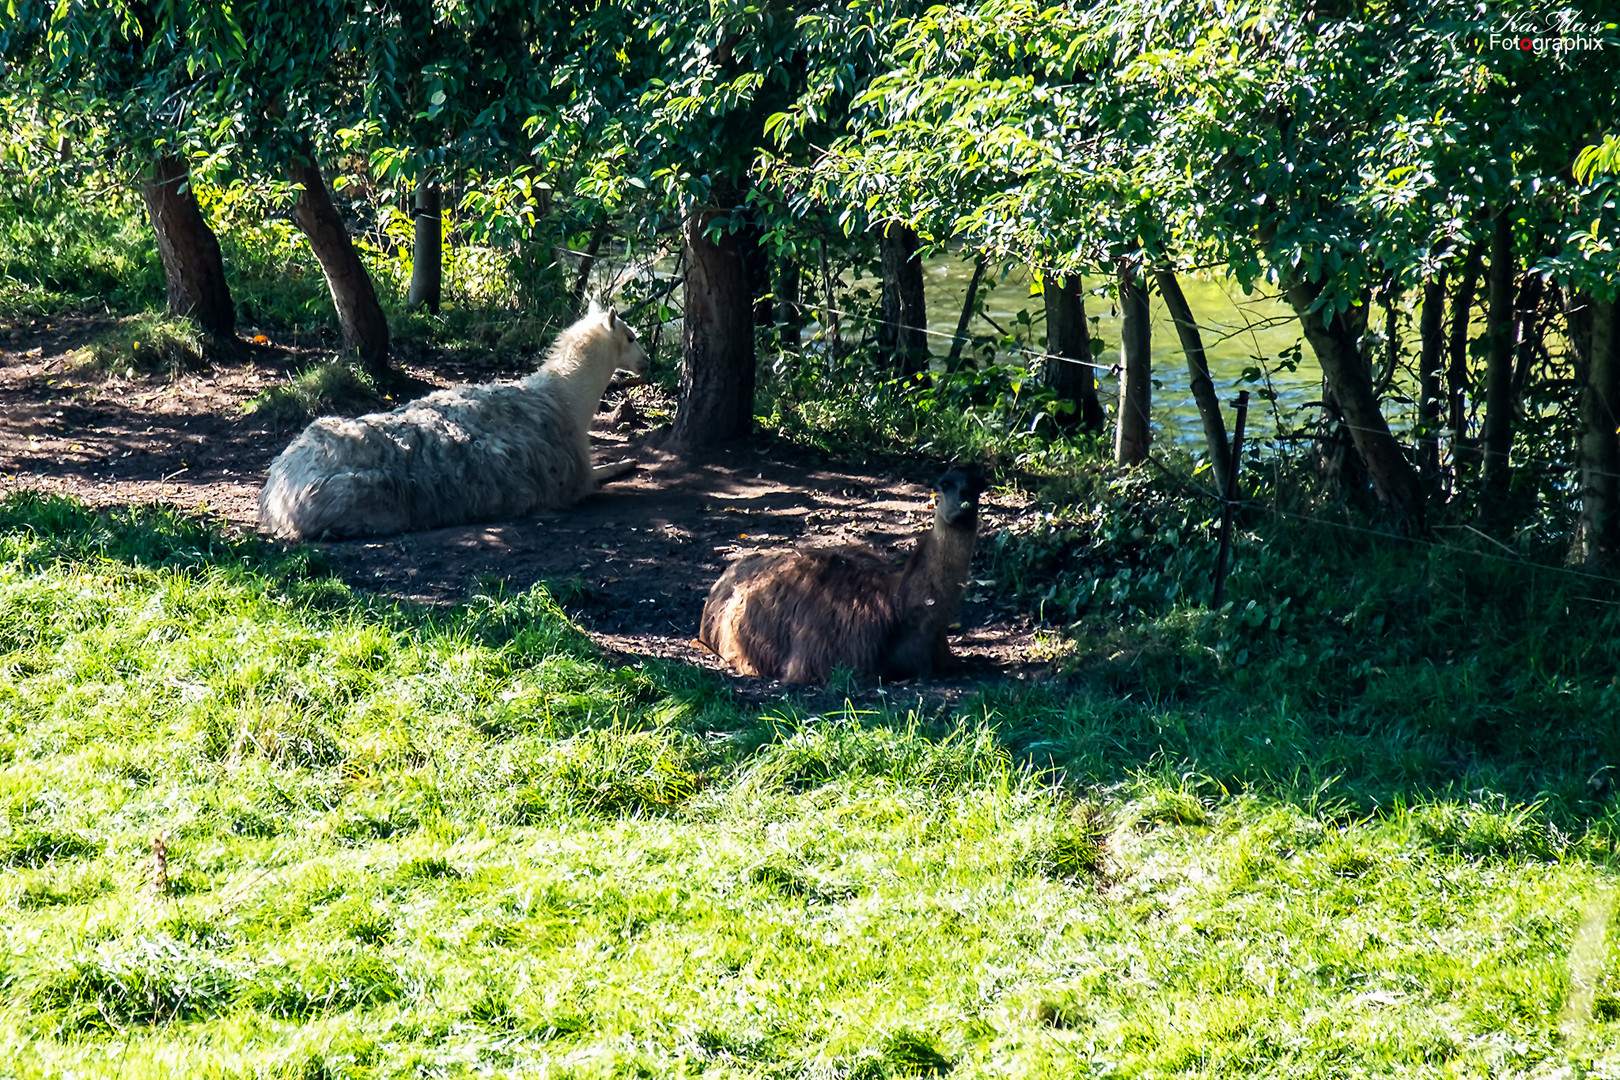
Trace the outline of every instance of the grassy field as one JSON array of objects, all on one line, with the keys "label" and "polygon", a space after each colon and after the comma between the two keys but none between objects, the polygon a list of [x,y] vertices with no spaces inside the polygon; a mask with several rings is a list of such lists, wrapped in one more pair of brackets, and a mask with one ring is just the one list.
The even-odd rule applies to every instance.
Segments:
[{"label": "grassy field", "polygon": [[[1620,588],[1567,571],[1529,529],[1508,548],[1447,520],[1425,544],[1375,534],[1379,523],[1254,473],[1254,506],[1241,521],[1227,610],[1203,607],[1214,556],[1208,506],[1159,468],[1120,475],[1086,445],[1046,439],[1028,406],[1005,407],[1000,385],[968,374],[921,392],[824,393],[822,366],[806,361],[763,380],[764,434],[845,461],[897,448],[982,461],[1039,488],[1025,527],[984,539],[985,574],[1048,628],[1060,681],[990,687],[947,708],[891,687],[886,706],[814,711],[798,698],[748,706],[708,673],[653,660],[625,668],[606,661],[544,591],[488,592],[451,611],[386,605],[346,590],[309,553],[283,552],[158,508],[103,513],[23,494],[0,503],[0,1077],[28,1077],[1062,1077],[1620,1077],[1620,927],[1615,920],[1620,810]],[[162,274],[136,204],[11,186],[1,192],[0,317],[30,318],[104,303],[133,314],[161,304]],[[245,230],[252,205],[213,210],[239,216],[226,248],[243,322],[300,335],[331,330],[321,277],[283,222]],[[500,348],[514,313],[451,309],[432,334],[465,349]],[[180,364],[189,346],[152,357],[159,372]]]},{"label": "grassy field", "polygon": [[[0,1076],[418,1077],[1361,1076],[1620,1075],[1620,937],[1613,924],[1613,803],[1586,774],[1612,716],[1570,750],[1549,725],[1514,738],[1428,724],[1437,697],[1456,713],[1515,704],[1478,668],[1474,700],[1447,678],[1389,664],[1335,698],[1322,687],[1382,647],[1373,631],[1351,657],[1289,661],[1285,634],[1242,666],[1189,668],[1222,634],[1184,603],[1141,615],[1139,630],[1074,657],[1075,679],[1058,687],[988,691],[948,709],[907,705],[811,715],[793,701],[746,709],[710,675],[672,664],[609,665],[543,591],[482,596],[451,612],[375,606],[323,575],[320,566],[158,509],[105,514],[22,495],[0,505],[0,934]],[[1521,690],[1589,708],[1605,687],[1590,673]]]}]

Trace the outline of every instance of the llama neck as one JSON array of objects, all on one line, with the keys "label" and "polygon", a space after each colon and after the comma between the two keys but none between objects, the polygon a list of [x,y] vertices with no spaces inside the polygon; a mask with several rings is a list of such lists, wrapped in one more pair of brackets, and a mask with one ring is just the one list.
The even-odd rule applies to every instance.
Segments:
[{"label": "llama neck", "polygon": [[568,411],[582,430],[588,430],[603,395],[616,367],[610,348],[599,342],[578,340],[574,335],[567,334],[559,338],[542,367],[524,382],[530,387],[542,382],[550,385],[550,393],[567,402]]},{"label": "llama neck", "polygon": [[928,621],[942,627],[949,623],[964,591],[976,540],[976,517],[953,525],[937,513],[933,529],[919,536],[916,549],[903,572],[903,604],[908,611],[926,611]]}]

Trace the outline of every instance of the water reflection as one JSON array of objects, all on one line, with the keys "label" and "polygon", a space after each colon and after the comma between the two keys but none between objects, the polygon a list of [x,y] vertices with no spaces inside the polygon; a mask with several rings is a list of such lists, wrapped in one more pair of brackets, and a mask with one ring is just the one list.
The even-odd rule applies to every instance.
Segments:
[{"label": "water reflection", "polygon": [[[1274,296],[1245,296],[1236,283],[1189,275],[1182,279],[1183,290],[1201,328],[1212,380],[1223,402],[1229,402],[1239,389],[1255,387],[1241,380],[1245,368],[1260,366],[1254,358],[1264,357],[1277,395],[1277,412],[1288,418],[1319,397],[1321,376],[1313,354],[1306,344],[1297,372],[1277,369],[1276,358],[1303,338],[1298,321],[1288,304]],[[1185,361],[1172,319],[1161,299],[1153,293],[1151,307],[1155,437],[1195,445],[1203,439]],[[936,352],[946,352],[958,321],[972,272],[972,263],[953,257],[941,257],[925,264],[927,309]],[[1041,336],[1042,297],[1031,294],[1032,274],[1016,269],[995,279],[984,300],[985,312],[999,325],[1011,330],[1023,310],[1035,322],[1037,339]],[[1093,295],[1092,289],[1106,290],[1106,281],[1087,279],[1086,311],[1106,345],[1099,362],[1110,367],[1118,362],[1121,327],[1118,308],[1107,295]],[[1269,434],[1276,423],[1271,410],[1258,400],[1251,409],[1250,430]],[[1116,379],[1100,372],[1103,394],[1116,394]],[[976,320],[971,331],[977,335],[991,332],[982,320]]]}]

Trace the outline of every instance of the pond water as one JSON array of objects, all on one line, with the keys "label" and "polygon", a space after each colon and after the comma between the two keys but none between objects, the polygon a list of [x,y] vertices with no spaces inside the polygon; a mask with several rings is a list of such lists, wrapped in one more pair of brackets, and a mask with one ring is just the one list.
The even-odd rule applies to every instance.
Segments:
[{"label": "pond water", "polygon": [[[1263,438],[1275,433],[1278,413],[1286,419],[1320,397],[1321,373],[1307,343],[1296,372],[1278,368],[1277,357],[1297,344],[1303,335],[1291,306],[1271,294],[1245,295],[1236,282],[1186,274],[1182,279],[1183,290],[1201,330],[1212,380],[1231,420],[1231,405],[1240,389],[1265,386],[1241,381],[1246,368],[1263,367],[1277,396],[1275,411],[1257,393],[1250,395],[1249,436]],[[1175,326],[1156,290],[1150,294],[1154,437],[1196,447],[1203,439],[1187,367]],[[946,256],[925,263],[925,289],[932,349],[940,355],[949,349],[972,274],[972,262]],[[1019,325],[1019,312],[1027,312],[1037,340],[1045,335],[1043,298],[1032,294],[1033,276],[1017,269],[994,279],[984,301],[985,314],[1009,332]],[[1119,362],[1121,325],[1117,304],[1105,294],[1109,281],[1086,279],[1086,313],[1105,344],[1098,363],[1111,367]],[[1106,402],[1117,395],[1117,381],[1111,374],[1099,371],[1099,390]],[[976,317],[969,333],[986,334],[993,329]]]}]

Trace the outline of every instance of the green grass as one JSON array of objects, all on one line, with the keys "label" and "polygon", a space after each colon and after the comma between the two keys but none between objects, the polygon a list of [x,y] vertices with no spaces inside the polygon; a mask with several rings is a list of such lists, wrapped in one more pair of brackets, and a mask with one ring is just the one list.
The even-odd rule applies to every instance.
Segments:
[{"label": "green grass", "polygon": [[[1523,796],[1561,773],[1556,745],[1534,764],[1480,742],[1475,756],[1508,784],[1491,791],[1391,769],[1409,732],[1374,674],[1350,697],[1280,710],[1273,681],[1234,689],[1231,666],[1206,673],[1224,684],[1155,695],[1111,690],[1106,675],[1071,686],[992,691],[945,710],[905,705],[813,715],[792,700],[745,708],[707,674],[667,663],[622,667],[605,661],[542,590],[480,596],[451,611],[377,605],[323,575],[320,565],[157,507],[102,515],[61,500],[16,495],[0,504],[0,909],[0,1076],[392,1077],[397,1076],[1468,1076],[1571,1067],[1604,1076],[1620,1038],[1620,928],[1610,926],[1592,1018],[1562,1033],[1569,950],[1586,905],[1612,874],[1605,810]],[[1175,609],[1151,622],[1164,639],[1193,617]],[[157,890],[152,841],[165,838],[167,890]]]},{"label": "green grass", "polygon": [[259,393],[246,406],[247,411],[262,421],[295,428],[316,417],[335,414],[356,415],[377,409],[384,403],[372,377],[358,364],[339,360],[332,360],[306,368],[286,383],[274,386]]},{"label": "green grass", "polygon": [[85,367],[105,373],[130,377],[158,374],[172,377],[206,367],[204,357],[212,346],[199,327],[190,318],[173,318],[163,314],[149,312],[125,318],[102,332],[79,354],[80,363]]},{"label": "green grass", "polygon": [[161,307],[164,294],[163,270],[137,195],[104,177],[93,180],[93,190],[71,190],[64,183],[50,184],[31,178],[0,177],[0,318],[11,319],[28,316],[50,316],[83,309],[124,311]]}]

